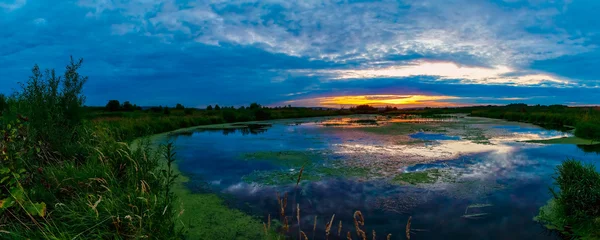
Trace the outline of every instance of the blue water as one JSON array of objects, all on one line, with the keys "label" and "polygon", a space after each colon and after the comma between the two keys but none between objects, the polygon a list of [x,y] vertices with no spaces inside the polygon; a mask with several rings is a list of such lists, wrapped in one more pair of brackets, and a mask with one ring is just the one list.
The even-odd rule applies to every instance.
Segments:
[{"label": "blue water", "polygon": [[412,138],[414,138],[424,140],[460,140],[460,137],[458,136],[450,136],[443,134],[429,133],[420,132],[412,134],[408,135]]},{"label": "blue water", "polygon": [[[343,233],[353,230],[352,215],[355,210],[360,210],[365,216],[367,231],[376,230],[380,240],[388,233],[393,233],[393,239],[404,239],[406,220],[412,215],[412,239],[557,239],[532,219],[550,198],[548,187],[552,187],[554,168],[568,158],[575,158],[587,163],[597,163],[600,157],[595,153],[587,153],[575,145],[543,145],[520,143],[511,144],[513,150],[508,152],[487,152],[465,155],[453,160],[407,166],[405,171],[420,171],[430,168],[447,169],[461,174],[467,181],[434,189],[393,185],[381,180],[361,181],[354,179],[335,178],[304,184],[300,190],[294,190],[294,186],[282,186],[266,187],[243,183],[242,177],[256,170],[271,170],[279,168],[266,162],[240,160],[240,154],[262,151],[327,151],[342,143],[356,143],[378,146],[393,143],[389,138],[362,133],[346,128],[323,127],[315,124],[303,124],[295,125],[276,124],[263,131],[232,130],[204,131],[169,137],[175,142],[180,170],[194,180],[187,185],[192,191],[199,192],[209,191],[221,194],[229,205],[264,219],[269,214],[276,216],[277,210],[276,192],[288,191],[291,200],[300,204],[302,211],[302,231],[312,232],[313,217],[318,216],[318,231],[324,232],[325,220],[335,213],[335,233],[329,239],[346,239],[337,237],[337,221],[342,220],[344,224]],[[488,213],[485,217],[478,219],[463,218],[467,205],[485,203],[494,206],[478,209],[469,209],[470,213]],[[460,138],[440,134],[418,133],[410,137],[428,140],[459,140]],[[550,136],[558,133],[537,128],[528,129],[512,126],[502,126],[506,130],[520,133],[533,132]],[[347,157],[332,154],[331,159],[343,159]]]}]

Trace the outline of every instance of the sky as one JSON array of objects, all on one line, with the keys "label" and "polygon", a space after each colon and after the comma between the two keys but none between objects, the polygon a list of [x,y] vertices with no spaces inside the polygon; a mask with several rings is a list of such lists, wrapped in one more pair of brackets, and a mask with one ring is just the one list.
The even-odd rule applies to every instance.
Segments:
[{"label": "sky", "polygon": [[83,90],[87,98],[86,105],[102,106],[112,99],[131,102],[143,106],[182,104],[200,108],[207,105],[238,106],[255,102],[270,106],[282,105],[340,107],[361,104],[404,107],[440,107],[519,103],[537,104],[598,105],[600,100],[600,20],[597,16],[600,0],[528,0],[435,0],[375,1],[347,0],[343,1],[239,0],[0,0],[0,93],[8,94],[19,88],[18,83],[26,81],[34,64],[62,72],[70,56],[85,59],[80,73],[90,77]]}]

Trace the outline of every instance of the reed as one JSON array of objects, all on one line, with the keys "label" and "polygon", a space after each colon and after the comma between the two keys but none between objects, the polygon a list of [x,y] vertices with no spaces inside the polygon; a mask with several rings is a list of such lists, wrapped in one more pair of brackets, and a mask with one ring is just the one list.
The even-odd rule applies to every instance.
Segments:
[{"label": "reed", "polygon": [[341,236],[342,225],[342,221],[340,220],[338,228],[338,237]]},{"label": "reed", "polygon": [[411,224],[412,216],[410,216],[407,222],[406,229],[406,234],[407,240],[410,240],[410,234]]},{"label": "reed", "polygon": [[387,240],[391,240],[391,238],[392,234],[388,234],[387,236]]},{"label": "reed", "polygon": [[314,221],[313,230],[313,234],[312,239],[314,240],[315,238],[316,229],[317,223],[317,217],[315,214]]},{"label": "reed", "polygon": [[376,240],[376,231],[374,230],[372,230],[372,239],[375,240]]},{"label": "reed", "polygon": [[330,234],[331,227],[333,223],[335,215],[336,214],[333,214],[331,219],[330,222],[329,221],[326,225],[326,237],[328,240],[328,238]]},{"label": "reed", "polygon": [[302,234],[300,223],[300,208],[299,204],[297,204],[296,211],[296,216],[298,224],[299,235],[299,239],[301,239],[301,232]]},{"label": "reed", "polygon": [[301,238],[300,239],[308,240],[308,238],[306,234],[302,231],[300,231]]},{"label": "reed", "polygon": [[352,236],[350,231],[348,231],[347,234],[347,238],[348,240],[352,240]]}]

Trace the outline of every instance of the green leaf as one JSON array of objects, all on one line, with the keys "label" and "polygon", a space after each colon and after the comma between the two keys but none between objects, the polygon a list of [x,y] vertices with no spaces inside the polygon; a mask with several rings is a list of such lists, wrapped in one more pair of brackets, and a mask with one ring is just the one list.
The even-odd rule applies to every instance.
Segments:
[{"label": "green leaf", "polygon": [[0,201],[0,209],[6,209],[14,205],[15,202],[12,197],[8,197],[8,198],[1,200]]},{"label": "green leaf", "polygon": [[10,194],[13,199],[19,202],[22,202],[24,199],[24,192],[22,188],[18,187],[14,187],[10,190]]},{"label": "green leaf", "polygon": [[42,203],[30,203],[25,205],[24,207],[27,213],[28,213],[34,216],[39,216],[44,217],[46,213],[46,205],[43,201]]},{"label": "green leaf", "polygon": [[0,180],[0,183],[4,183],[5,181],[9,179],[10,176],[6,176]]},{"label": "green leaf", "polygon": [[11,170],[9,168],[5,167],[1,168],[0,169],[0,174],[6,174],[10,172]]}]

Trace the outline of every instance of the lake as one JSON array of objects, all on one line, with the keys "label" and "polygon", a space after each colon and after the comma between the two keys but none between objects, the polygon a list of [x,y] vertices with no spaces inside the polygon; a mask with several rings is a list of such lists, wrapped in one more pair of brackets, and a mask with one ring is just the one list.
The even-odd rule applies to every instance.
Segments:
[{"label": "lake", "polygon": [[[187,186],[194,192],[217,192],[232,206],[266,221],[268,214],[278,220],[277,193],[288,193],[287,215],[293,224],[290,232],[297,233],[298,226],[293,208],[298,203],[301,210],[300,228],[312,238],[314,220],[317,215],[317,239],[324,239],[325,224],[336,214],[330,239],[345,239],[346,232],[351,231],[354,235],[353,213],[359,209],[365,217],[365,227],[371,240],[371,231],[375,230],[379,239],[384,239],[389,232],[393,235],[392,239],[405,239],[407,219],[411,217],[411,239],[552,239],[556,238],[533,220],[539,210],[551,197],[548,188],[552,187],[554,168],[568,158],[575,158],[584,162],[598,165],[597,149],[572,145],[548,145],[522,142],[528,140],[536,140],[571,136],[571,133],[545,129],[528,124],[462,116],[453,116],[446,119],[394,118],[371,115],[270,121],[252,125],[227,126],[223,129],[199,128],[193,131],[171,135],[159,141],[171,140],[175,143],[180,171],[192,179]],[[302,180],[296,188],[297,178],[303,165]],[[338,237],[338,223],[342,221],[342,237]]]}]

